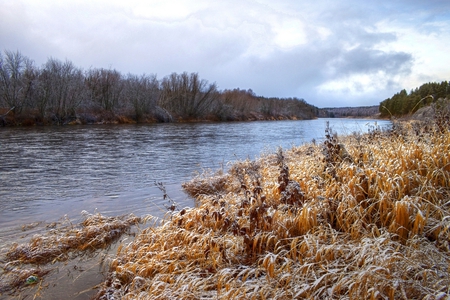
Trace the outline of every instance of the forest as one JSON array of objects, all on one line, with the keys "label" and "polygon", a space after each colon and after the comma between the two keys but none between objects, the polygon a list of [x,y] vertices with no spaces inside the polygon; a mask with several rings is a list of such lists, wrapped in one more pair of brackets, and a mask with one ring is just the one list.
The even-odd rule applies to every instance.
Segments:
[{"label": "forest", "polygon": [[442,81],[441,83],[433,82],[426,83],[415,89],[410,91],[409,93],[404,89],[392,96],[392,97],[385,100],[380,103],[379,110],[382,117],[396,117],[403,116],[415,113],[419,109],[421,108],[437,102],[441,98],[447,98],[450,94],[450,87],[447,81]]},{"label": "forest", "polygon": [[345,118],[349,117],[358,118],[377,118],[379,114],[379,105],[371,106],[349,107],[342,107],[324,108],[320,108],[318,117],[323,118]]},{"label": "forest", "polygon": [[69,60],[62,61],[51,57],[40,67],[36,66],[32,60],[18,51],[5,50],[3,55],[0,51],[0,126],[29,125],[119,123],[173,122],[184,121],[228,121],[251,120],[314,119],[318,114],[318,108],[307,103],[304,99],[292,98],[270,98],[258,96],[250,89],[219,90],[217,84],[200,78],[198,73],[173,73],[161,79],[154,75],[144,74],[140,75],[130,74],[125,75],[114,69],[92,68],[85,70],[76,66]]}]

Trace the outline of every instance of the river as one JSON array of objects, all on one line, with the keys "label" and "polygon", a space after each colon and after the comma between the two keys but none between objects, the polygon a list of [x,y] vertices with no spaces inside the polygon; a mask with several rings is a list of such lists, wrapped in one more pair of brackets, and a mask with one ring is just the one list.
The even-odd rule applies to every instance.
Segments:
[{"label": "river", "polygon": [[390,125],[389,121],[349,119],[318,119],[302,121],[274,121],[218,123],[175,123],[135,125],[98,125],[43,127],[0,128],[0,241],[23,225],[38,222],[53,222],[65,216],[71,219],[79,219],[81,211],[85,210],[90,213],[99,212],[106,215],[119,215],[133,213],[138,216],[149,214],[162,216],[166,210],[162,192],[156,187],[155,182],[162,182],[166,188],[169,196],[177,202],[179,207],[192,206],[194,201],[181,191],[181,183],[190,180],[196,172],[200,172],[204,169],[226,169],[230,162],[248,158],[253,159],[265,151],[275,151],[277,147],[289,148],[313,140],[319,141],[324,138],[326,122],[330,122],[330,127],[339,134],[349,134],[356,131],[368,132],[369,127]]}]

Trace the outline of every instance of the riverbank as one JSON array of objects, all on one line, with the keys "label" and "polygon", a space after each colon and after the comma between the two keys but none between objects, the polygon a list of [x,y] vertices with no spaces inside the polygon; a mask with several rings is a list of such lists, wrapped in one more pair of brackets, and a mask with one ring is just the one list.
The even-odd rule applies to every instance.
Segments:
[{"label": "riverbank", "polygon": [[196,197],[198,207],[173,211],[160,226],[142,230],[131,243],[124,245],[112,259],[108,276],[96,299],[122,298],[169,299],[173,298],[188,299],[205,298],[234,299],[248,298],[275,299],[297,298],[330,299],[442,299],[449,296],[450,230],[450,208],[448,201],[450,194],[450,133],[447,127],[440,127],[435,124],[396,123],[392,131],[386,132],[375,130],[366,135],[338,137],[328,128],[324,144],[310,144],[266,155],[254,161],[241,161],[233,165],[228,173],[204,174],[185,184],[184,189]]},{"label": "riverbank", "polygon": [[77,125],[89,125],[112,124],[142,124],[163,123],[176,122],[174,123],[207,122],[225,122],[248,121],[304,120],[315,119],[313,118],[303,118],[296,115],[282,114],[274,114],[266,115],[259,113],[253,112],[242,115],[235,114],[226,116],[225,118],[221,118],[215,115],[199,118],[174,117],[169,114],[164,113],[140,116],[139,119],[132,115],[108,113],[97,114],[89,113],[82,114],[62,120],[55,117],[49,117],[45,119],[33,115],[14,117],[7,113],[1,115],[2,110],[0,110],[0,127],[5,127],[22,126],[26,127],[33,126]]}]

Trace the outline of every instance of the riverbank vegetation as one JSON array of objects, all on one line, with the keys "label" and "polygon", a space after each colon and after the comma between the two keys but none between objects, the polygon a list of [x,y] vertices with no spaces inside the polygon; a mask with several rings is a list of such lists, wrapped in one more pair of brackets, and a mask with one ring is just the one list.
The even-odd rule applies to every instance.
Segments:
[{"label": "riverbank vegetation", "polygon": [[[440,106],[445,102],[444,99],[450,99],[450,87],[448,81],[444,81],[440,83],[434,82],[426,83],[415,89],[410,91],[409,93],[404,89],[398,93],[380,103],[379,110],[381,117],[399,117],[408,116],[415,113],[420,109],[424,107],[435,106]],[[448,100],[445,104],[448,105]]]},{"label": "riverbank vegetation", "polygon": [[227,172],[205,173],[184,184],[184,189],[197,200],[197,207],[180,209],[174,207],[160,226],[143,229],[131,243],[121,245],[116,256],[111,258],[109,275],[97,295],[97,299],[348,299],[447,299],[450,295],[450,125],[447,118],[425,123],[394,123],[391,130],[383,131],[375,126],[368,134],[338,137],[329,126],[325,133],[326,140],[320,144],[312,143],[263,155],[258,159],[235,162]]},{"label": "riverbank vegetation", "polygon": [[[91,214],[83,212],[83,221],[79,224],[73,224],[69,219],[64,219],[60,222],[55,222],[47,225],[47,231],[32,236],[26,243],[19,244],[15,242],[7,249],[1,247],[0,252],[1,256],[0,285],[0,296],[5,295],[17,298],[24,299],[31,295],[27,288],[33,288],[32,294],[36,298],[40,298],[41,290],[49,286],[45,282],[45,277],[61,272],[66,271],[70,274],[70,267],[65,267],[68,261],[87,255],[95,256],[98,251],[110,247],[123,233],[129,233],[133,225],[137,225],[142,220],[133,215],[114,217],[108,217],[98,214]],[[78,270],[77,264],[73,264],[73,270]],[[26,231],[27,227],[22,229]],[[94,266],[100,263],[96,262]]]},{"label": "riverbank vegetation", "polygon": [[321,108],[319,109],[319,113],[318,117],[323,118],[369,118],[376,119],[380,117],[379,108],[380,106],[377,105],[373,106],[348,107]]},{"label": "riverbank vegetation", "polygon": [[153,75],[138,75],[130,74],[124,75],[113,69],[94,68],[86,70],[76,67],[70,60],[62,61],[51,57],[42,67],[35,66],[32,60],[20,53],[5,50],[4,54],[0,53],[0,126],[11,125],[115,123],[190,121],[208,120],[217,121],[291,119],[311,119],[317,117],[318,109],[304,100],[296,98],[282,99],[257,96],[252,90],[237,89],[220,91],[217,85],[200,78],[197,73],[174,73],[160,79]]}]

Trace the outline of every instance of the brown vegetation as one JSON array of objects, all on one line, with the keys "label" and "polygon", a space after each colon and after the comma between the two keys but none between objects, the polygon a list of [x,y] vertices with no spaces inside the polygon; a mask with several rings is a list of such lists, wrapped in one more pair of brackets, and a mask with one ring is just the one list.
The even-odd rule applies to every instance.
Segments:
[{"label": "brown vegetation", "polygon": [[111,263],[109,277],[98,294],[97,299],[198,299],[203,298],[232,299],[443,299],[450,296],[450,204],[450,127],[447,122],[444,127],[437,121],[429,124],[396,123],[391,131],[383,132],[376,129],[367,134],[340,138],[328,128],[325,142],[321,145],[308,144],[262,157],[255,161],[241,161],[232,166],[227,174],[220,173],[213,177],[208,172],[183,185],[187,192],[196,197],[198,207],[171,212],[161,226],[143,229],[130,244],[121,246]]},{"label": "brown vegetation", "polygon": [[186,121],[215,121],[293,119],[311,119],[316,117],[318,109],[301,99],[293,98],[285,99],[258,97],[250,90],[219,91],[215,83],[210,84],[196,73],[173,73],[159,80],[153,75],[144,74],[140,76],[129,74],[125,76],[116,70],[108,69],[90,69],[85,71],[75,66],[69,60],[63,61],[51,58],[41,67],[36,67],[31,60],[19,52],[5,51],[3,56],[0,52],[0,126],[9,126],[20,125],[24,126],[58,124],[123,123],[136,123]]},{"label": "brown vegetation", "polygon": [[37,234],[32,237],[29,242],[22,244],[14,243],[9,249],[5,255],[5,263],[0,274],[0,295],[13,289],[18,289],[28,285],[40,282],[43,277],[55,269],[55,267],[50,268],[49,263],[53,264],[60,261],[65,261],[87,253],[93,253],[97,250],[107,247],[124,233],[128,232],[131,226],[140,222],[140,219],[132,215],[119,217],[108,217],[98,214],[92,215],[85,213],[85,219],[78,225],[73,225],[69,220],[59,224],[56,223],[49,225],[50,230],[43,234]]},{"label": "brown vegetation", "polygon": [[372,106],[348,107],[328,108],[323,108],[319,109],[319,117],[326,118],[380,118],[379,107],[380,106],[376,105]]}]

